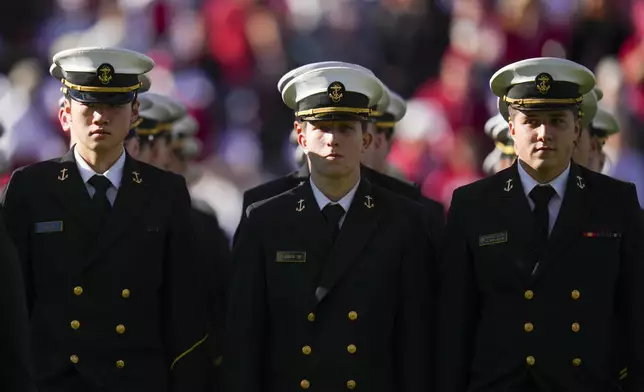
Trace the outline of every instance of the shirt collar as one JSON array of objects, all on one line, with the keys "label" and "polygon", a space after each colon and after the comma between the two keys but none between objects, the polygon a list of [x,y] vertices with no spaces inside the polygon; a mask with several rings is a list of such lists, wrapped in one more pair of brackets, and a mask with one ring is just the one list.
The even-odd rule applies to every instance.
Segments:
[{"label": "shirt collar", "polygon": [[[120,188],[126,156],[124,148],[122,153],[116,162],[103,174],[111,183],[116,189]],[[74,153],[76,164],[84,183],[86,183],[95,175],[101,175],[101,174],[95,172],[87,163],[78,152],[76,148],[74,148]]]},{"label": "shirt collar", "polygon": [[318,205],[321,211],[328,203],[335,204],[339,204],[342,206],[346,213],[348,212],[351,204],[357,191],[357,189],[360,183],[360,178],[358,181],[348,193],[337,202],[334,202],[324,195],[320,189],[315,185],[314,181],[310,177],[310,182],[314,196]]},{"label": "shirt collar", "polygon": [[518,171],[521,182],[526,196],[529,196],[530,192],[538,185],[550,185],[555,191],[557,195],[563,200],[571,166],[569,163],[565,170],[558,176],[550,182],[543,184],[541,184],[527,173],[527,171],[522,167],[521,162],[517,161]]}]

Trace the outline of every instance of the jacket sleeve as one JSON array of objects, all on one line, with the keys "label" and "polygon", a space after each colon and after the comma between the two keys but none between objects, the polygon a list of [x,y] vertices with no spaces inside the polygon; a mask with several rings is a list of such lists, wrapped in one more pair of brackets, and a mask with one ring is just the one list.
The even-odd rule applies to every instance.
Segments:
[{"label": "jacket sleeve", "polygon": [[433,248],[427,228],[426,222],[422,222],[423,214],[419,211],[413,217],[411,212],[408,221],[415,222],[408,236],[401,264],[398,286],[398,311],[396,317],[395,343],[396,351],[396,370],[399,380],[400,392],[424,391],[431,391],[432,385],[432,359],[433,355],[432,340],[434,335],[433,326],[433,315],[431,279],[426,279],[431,274],[430,270],[435,263]]},{"label": "jacket sleeve", "polygon": [[471,256],[466,237],[465,227],[467,216],[467,202],[461,190],[457,189],[454,193],[447,220],[445,244],[439,266],[439,272],[438,276],[439,284],[437,323],[436,356],[436,392],[466,392],[470,377],[469,372],[474,348],[478,308],[476,279]]},{"label": "jacket sleeve", "polygon": [[228,295],[228,304],[224,337],[224,352],[222,370],[226,392],[259,392],[263,390],[262,379],[262,363],[265,346],[265,335],[267,328],[267,315],[265,271],[265,263],[262,242],[261,223],[254,212],[249,218],[241,230],[239,240],[233,252],[233,273]]},{"label": "jacket sleeve", "polygon": [[169,362],[171,391],[177,392],[192,391],[204,391],[209,384],[207,354],[205,341],[209,338],[206,327],[206,295],[197,275],[199,268],[195,245],[194,233],[191,220],[190,198],[184,179],[177,177],[180,183],[174,188],[175,196],[171,206],[172,210],[165,264],[165,283],[164,287],[165,319],[164,331],[166,336],[166,347]]},{"label": "jacket sleeve", "polygon": [[17,255],[2,221],[2,210],[0,207],[0,280],[0,307],[4,320],[3,332],[1,336],[0,345],[3,349],[3,355],[0,361],[0,383],[3,391],[12,392],[35,392],[36,389],[31,361],[31,348],[29,344],[29,321],[23,279]]},{"label": "jacket sleeve", "polygon": [[8,235],[12,241],[17,255],[17,260],[21,268],[24,281],[24,285],[28,312],[31,314],[35,294],[33,284],[29,247],[30,237],[30,228],[29,209],[24,192],[23,172],[18,170],[14,172],[9,183],[6,186],[2,195],[1,203],[3,207],[3,212],[5,225]]},{"label": "jacket sleeve", "polygon": [[641,286],[644,281],[644,248],[642,239],[644,238],[643,219],[636,193],[635,186],[631,185],[628,190],[625,202],[625,221],[621,253],[622,268],[621,272],[618,305],[624,316],[627,333],[627,376],[625,380],[625,391],[632,392],[644,390],[644,311],[644,291]]}]

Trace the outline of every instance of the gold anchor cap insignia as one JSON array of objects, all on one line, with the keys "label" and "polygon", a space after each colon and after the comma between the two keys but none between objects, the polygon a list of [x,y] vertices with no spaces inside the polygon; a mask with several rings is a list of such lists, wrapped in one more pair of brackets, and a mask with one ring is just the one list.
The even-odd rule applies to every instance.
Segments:
[{"label": "gold anchor cap insignia", "polygon": [[343,97],[343,93],[345,92],[345,87],[341,82],[335,81],[328,86],[327,91],[328,95],[334,104],[335,103],[339,103]]},{"label": "gold anchor cap insignia", "polygon": [[586,186],[584,182],[582,177],[580,176],[576,176],[577,180],[577,185],[580,189],[584,189]]},{"label": "gold anchor cap insignia", "polygon": [[370,209],[376,206],[375,205],[372,201],[374,199],[370,196],[369,195],[365,196],[365,201],[364,205],[368,208]]},{"label": "gold anchor cap insignia", "polygon": [[63,168],[62,170],[61,168],[60,175],[56,178],[61,181],[65,181],[68,177],[68,173],[67,175],[68,170],[67,168]]},{"label": "gold anchor cap insignia", "polygon": [[105,85],[109,84],[112,81],[114,73],[114,69],[110,64],[104,63],[99,66],[97,70],[97,77],[100,82]]},{"label": "gold anchor cap insignia", "polygon": [[132,178],[135,183],[140,184],[143,182],[143,179],[141,178],[139,173],[135,171],[133,171],[132,174],[133,174],[133,178]]},{"label": "gold anchor cap insignia", "polygon": [[506,181],[506,185],[503,190],[506,192],[508,192],[513,188],[513,184],[512,183],[513,179],[511,178]]},{"label": "gold anchor cap insignia", "polygon": [[536,88],[542,95],[545,95],[551,88],[550,82],[552,81],[552,76],[547,73],[541,73],[535,78]]},{"label": "gold anchor cap insignia", "polygon": [[301,212],[305,209],[304,200],[305,199],[300,199],[298,202],[298,207],[297,205],[296,210],[297,212]]}]

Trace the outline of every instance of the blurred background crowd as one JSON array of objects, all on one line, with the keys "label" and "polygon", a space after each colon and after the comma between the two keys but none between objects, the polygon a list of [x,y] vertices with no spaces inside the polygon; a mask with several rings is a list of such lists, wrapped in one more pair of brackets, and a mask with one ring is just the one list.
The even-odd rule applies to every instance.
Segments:
[{"label": "blurred background crowd", "polygon": [[388,87],[409,100],[407,114],[397,126],[389,161],[398,174],[421,185],[423,193],[448,207],[453,189],[483,177],[482,161],[495,144],[484,135],[483,124],[496,113],[496,100],[487,87],[490,76],[503,65],[529,57],[549,56],[568,58],[593,70],[605,95],[599,105],[618,116],[622,133],[610,138],[605,149],[609,159],[605,173],[637,184],[644,205],[644,0],[21,0],[0,2],[0,122],[5,130],[0,140],[0,172],[4,181],[16,167],[63,155],[68,147],[57,118],[60,83],[47,73],[55,52],[77,46],[117,46],[139,51],[152,57],[157,65],[150,75],[153,92],[175,96],[187,105],[200,124],[198,136],[205,145],[199,163],[202,178],[195,187],[216,212],[223,229],[232,236],[241,214],[242,191],[295,169],[295,147],[289,138],[294,118],[276,90],[277,81],[286,71],[309,62],[332,60],[353,62],[371,68]]}]

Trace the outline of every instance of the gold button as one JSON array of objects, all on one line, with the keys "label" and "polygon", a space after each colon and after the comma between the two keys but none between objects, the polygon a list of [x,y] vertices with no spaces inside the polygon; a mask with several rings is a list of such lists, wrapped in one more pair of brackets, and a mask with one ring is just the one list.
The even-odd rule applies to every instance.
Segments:
[{"label": "gold button", "polygon": [[573,300],[578,300],[580,297],[580,292],[578,290],[574,290],[571,292],[571,296]]},{"label": "gold button", "polygon": [[76,355],[71,355],[70,357],[70,361],[75,364],[77,364],[79,361],[79,357]]},{"label": "gold button", "polygon": [[130,290],[128,289],[123,289],[121,294],[122,296],[122,298],[129,298],[130,296]]},{"label": "gold button", "polygon": [[310,385],[310,382],[308,380],[304,379],[300,382],[301,389],[309,389]]},{"label": "gold button", "polygon": [[524,326],[524,330],[527,332],[532,332],[534,329],[534,325],[531,323],[526,323]]},{"label": "gold button", "polygon": [[119,334],[124,334],[126,329],[124,325],[120,324],[116,326],[116,332]]},{"label": "gold button", "polygon": [[355,345],[351,344],[347,347],[347,351],[352,354],[356,353],[357,349],[357,347]]},{"label": "gold button", "polygon": [[346,382],[348,383],[346,384],[348,389],[352,390],[356,388],[356,382],[354,380],[350,380]]},{"label": "gold button", "polygon": [[310,355],[312,351],[311,347],[307,345],[302,347],[302,353],[305,355]]},{"label": "gold button", "polygon": [[77,320],[72,320],[70,324],[72,329],[76,330],[80,328],[80,322]]},{"label": "gold button", "polygon": [[353,311],[350,311],[348,315],[348,318],[353,321],[357,320],[358,316],[357,312]]},{"label": "gold button", "polygon": [[313,313],[309,313],[307,317],[308,321],[312,322],[315,321],[315,314]]},{"label": "gold button", "polygon": [[524,294],[525,299],[530,300],[534,297],[534,292],[531,290],[526,290]]},{"label": "gold button", "polygon": [[83,288],[81,286],[77,286],[73,288],[74,295],[79,296],[81,296],[83,292]]},{"label": "gold button", "polygon": [[526,363],[530,366],[532,366],[536,363],[536,359],[532,356],[528,356],[526,359]]},{"label": "gold button", "polygon": [[574,358],[572,361],[573,366],[577,367],[581,365],[582,362],[580,358]]},{"label": "gold button", "polygon": [[125,366],[125,362],[123,360],[120,360],[116,361],[116,367],[120,369],[124,368]]},{"label": "gold button", "polygon": [[580,331],[580,324],[578,323],[573,323],[572,326],[572,331],[576,333]]}]

